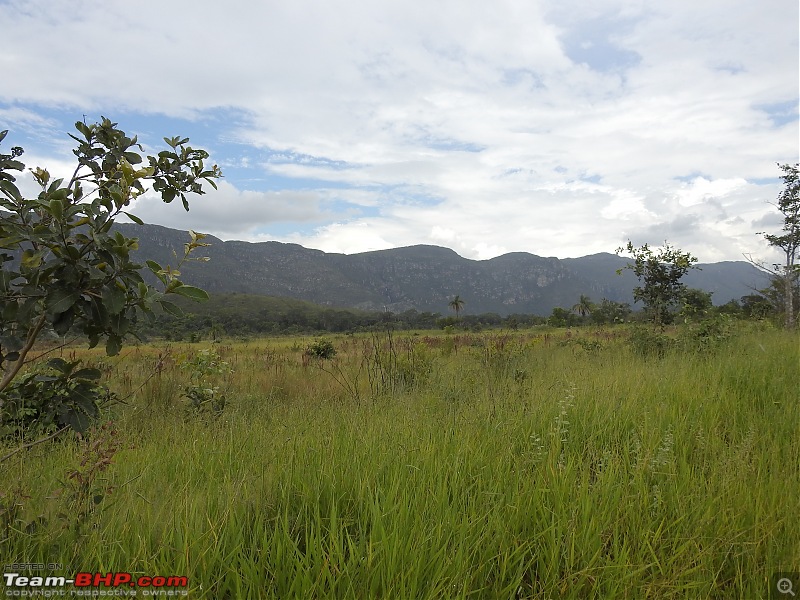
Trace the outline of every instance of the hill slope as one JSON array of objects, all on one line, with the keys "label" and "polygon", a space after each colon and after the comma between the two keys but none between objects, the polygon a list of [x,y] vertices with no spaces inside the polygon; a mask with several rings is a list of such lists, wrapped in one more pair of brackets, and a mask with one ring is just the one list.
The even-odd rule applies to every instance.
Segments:
[{"label": "hill slope", "polygon": [[[631,272],[615,273],[629,262],[624,258],[606,253],[571,259],[544,258],[529,253],[515,252],[481,262],[464,258],[449,249],[423,245],[349,255],[327,253],[293,244],[274,242],[253,243],[237,241],[225,242],[209,236],[210,247],[204,249],[211,260],[206,263],[191,263],[183,267],[184,279],[209,291],[291,297],[324,305],[399,312],[413,308],[422,311],[447,312],[447,304],[457,293],[465,302],[465,312],[472,314],[491,312],[506,315],[516,313],[549,314],[555,306],[571,307],[582,293],[596,301],[604,299],[633,303],[632,289],[637,282]],[[714,303],[721,304],[750,293],[753,287],[767,286],[766,276],[748,263],[743,261],[699,265],[703,271],[693,271],[684,279],[689,286],[714,292]],[[153,225],[119,224],[120,231],[140,239],[140,259],[151,258],[162,264],[175,264],[173,249],[180,255],[188,233]]]}]

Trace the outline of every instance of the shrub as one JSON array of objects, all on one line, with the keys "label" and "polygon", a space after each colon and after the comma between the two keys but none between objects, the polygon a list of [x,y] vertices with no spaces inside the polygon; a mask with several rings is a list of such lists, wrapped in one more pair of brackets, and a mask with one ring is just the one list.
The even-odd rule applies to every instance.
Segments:
[{"label": "shrub", "polygon": [[634,328],[631,332],[628,341],[633,351],[640,356],[663,358],[669,349],[674,346],[674,340],[660,330],[651,328],[644,326],[640,326]]},{"label": "shrub", "polygon": [[317,339],[306,348],[305,353],[309,356],[320,359],[331,359],[338,353],[331,341],[325,338],[321,338]]},{"label": "shrub", "polygon": [[691,326],[684,330],[680,340],[683,346],[687,350],[701,352],[706,352],[714,349],[731,337],[731,319],[729,315],[721,314],[703,320],[696,324]]},{"label": "shrub", "polygon": [[35,434],[46,433],[68,426],[81,433],[87,429],[91,421],[99,416],[101,404],[114,396],[109,391],[98,383],[102,372],[96,368],[79,368],[80,361],[67,362],[59,358],[48,360],[46,368],[25,374],[12,382],[0,395],[0,403],[2,407],[0,437],[22,436],[31,433]]},{"label": "shrub", "polygon": [[197,414],[209,414],[213,416],[219,416],[225,408],[226,402],[226,396],[217,385],[219,378],[231,372],[229,364],[221,359],[220,355],[214,349],[203,349],[184,361],[181,366],[190,372],[191,385],[185,387],[184,395],[189,401],[189,412]]}]

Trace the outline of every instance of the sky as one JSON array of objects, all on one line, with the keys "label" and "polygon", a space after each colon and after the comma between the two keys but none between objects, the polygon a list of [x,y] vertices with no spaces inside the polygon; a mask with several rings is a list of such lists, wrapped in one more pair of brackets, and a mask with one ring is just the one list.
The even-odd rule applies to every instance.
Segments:
[{"label": "sky", "polygon": [[[112,119],[154,153],[164,148],[163,136],[188,136],[192,146],[206,149],[225,174],[218,190],[190,199],[190,212],[146,193],[131,210],[146,222],[210,233],[222,239],[290,242],[330,252],[353,253],[420,244],[445,245],[467,258],[482,260],[517,251],[564,258],[614,251],[630,239],[635,245],[671,243],[707,262],[742,260],[745,253],[770,262],[778,257],[757,233],[779,231],[783,219],[772,205],[782,187],[776,163],[797,163],[800,146],[798,119],[798,3],[794,0],[583,0],[379,0],[261,0],[193,1],[0,0],[0,128],[10,131],[0,150],[22,145],[26,164],[66,175],[73,171],[70,134],[76,120]],[[20,186],[36,193],[30,176]]]}]

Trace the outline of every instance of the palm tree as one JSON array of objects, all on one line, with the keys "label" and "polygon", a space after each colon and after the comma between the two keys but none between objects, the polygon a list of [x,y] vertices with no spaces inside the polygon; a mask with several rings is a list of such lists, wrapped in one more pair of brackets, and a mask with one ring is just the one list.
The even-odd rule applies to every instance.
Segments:
[{"label": "palm tree", "polygon": [[465,303],[460,297],[461,296],[457,295],[453,299],[453,300],[448,303],[448,307],[455,311],[456,315],[456,321],[459,317],[459,314]]},{"label": "palm tree", "polygon": [[581,294],[578,302],[572,307],[572,311],[579,315],[579,316],[583,318],[591,313],[592,305],[590,298],[588,296]]}]

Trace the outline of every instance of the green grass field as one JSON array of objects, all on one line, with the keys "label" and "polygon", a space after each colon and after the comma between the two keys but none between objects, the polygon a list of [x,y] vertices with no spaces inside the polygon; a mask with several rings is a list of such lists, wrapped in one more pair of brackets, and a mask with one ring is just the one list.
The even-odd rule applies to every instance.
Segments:
[{"label": "green grass field", "polygon": [[0,554],[5,562],[60,563],[65,576],[78,571],[130,571],[136,574],[187,576],[191,598],[767,598],[773,572],[800,570],[800,344],[796,334],[745,324],[730,338],[702,352],[676,348],[661,357],[635,354],[624,330],[531,333],[361,335],[330,338],[339,354],[331,360],[308,359],[301,351],[312,339],[288,338],[213,346],[233,372],[208,375],[202,384],[228,400],[220,415],[188,413],[184,387],[192,384],[191,370],[180,366],[208,344],[128,347],[115,359],[79,349],[64,352],[105,368],[108,385],[129,399],[109,410],[106,427],[84,442],[71,437],[37,445],[3,462],[0,478]]}]

